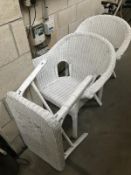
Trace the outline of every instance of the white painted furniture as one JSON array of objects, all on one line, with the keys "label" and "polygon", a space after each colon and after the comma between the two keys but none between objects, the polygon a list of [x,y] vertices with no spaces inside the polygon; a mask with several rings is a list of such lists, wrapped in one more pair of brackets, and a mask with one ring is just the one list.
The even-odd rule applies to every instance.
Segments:
[{"label": "white painted furniture", "polygon": [[125,52],[128,47],[131,40],[131,28],[127,22],[123,19],[119,17],[110,15],[99,15],[91,17],[90,17],[86,19],[86,20],[81,23],[75,32],[77,33],[81,33],[86,34],[89,32],[92,32],[102,36],[108,40],[114,47],[115,51],[116,49],[116,54],[117,60],[121,59],[122,56]]},{"label": "white painted furniture", "polygon": [[[34,70],[30,75],[24,82],[16,92],[8,92],[6,100],[9,110],[14,118],[16,122],[22,137],[24,141],[28,148],[56,169],[60,171],[64,168],[65,164],[65,160],[78,145],[88,136],[87,132],[82,135],[73,143],[62,128],[62,124],[65,118],[69,111],[72,107],[79,99],[85,90],[92,80],[93,76],[88,76],[76,87],[75,87],[74,91],[68,98],[64,103],[58,112],[54,114],[39,91],[39,90],[35,84],[34,80],[36,76],[42,69],[46,65],[46,61],[44,59]],[[23,96],[25,91],[31,85],[34,90],[37,94],[43,104],[44,108],[30,101]],[[64,147],[62,138],[62,134],[64,136],[70,147],[64,152]]]},{"label": "white painted furniture", "polygon": [[[41,71],[37,77],[37,84],[39,88],[45,99],[51,102],[57,106],[60,107],[65,104],[65,103],[69,97],[74,91],[77,85],[85,79],[88,75],[92,75],[95,77],[93,81],[89,86],[89,90],[84,92],[84,93],[78,102],[70,109],[69,113],[72,117],[73,133],[73,137],[77,138],[77,133],[78,123],[77,121],[79,108],[84,104],[87,99],[95,98],[100,105],[102,105],[101,99],[102,97],[102,89],[107,80],[109,79],[113,72],[115,66],[116,58],[115,52],[113,46],[105,39],[97,35],[93,34],[75,34],[75,33],[67,36],[60,40],[47,54],[40,57],[34,60],[34,64],[36,67],[41,60],[47,60],[47,64],[45,66]],[[63,61],[67,63],[69,69],[66,75],[62,77],[59,76],[58,66],[60,62],[64,62]]]}]

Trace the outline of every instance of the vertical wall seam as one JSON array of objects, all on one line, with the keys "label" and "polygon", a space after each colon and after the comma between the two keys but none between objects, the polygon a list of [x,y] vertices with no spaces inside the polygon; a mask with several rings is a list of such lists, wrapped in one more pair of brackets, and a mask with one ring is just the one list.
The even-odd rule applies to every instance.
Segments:
[{"label": "vertical wall seam", "polygon": [[9,27],[12,35],[15,46],[17,51],[18,57],[21,56],[18,48],[16,40],[14,34],[11,24],[12,23],[9,23]]}]

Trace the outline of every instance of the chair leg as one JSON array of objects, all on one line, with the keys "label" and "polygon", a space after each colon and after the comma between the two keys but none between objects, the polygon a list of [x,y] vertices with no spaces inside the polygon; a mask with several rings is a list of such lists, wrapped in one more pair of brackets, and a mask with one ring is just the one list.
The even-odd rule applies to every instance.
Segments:
[{"label": "chair leg", "polygon": [[103,90],[103,86],[98,93],[98,96],[96,93],[94,97],[97,102],[99,106],[102,106],[102,100]]},{"label": "chair leg", "polygon": [[[66,160],[71,153],[81,144],[79,143],[82,143],[88,135],[88,133],[85,133],[81,135],[74,143],[72,141],[71,143],[71,147],[67,149],[69,150],[66,150],[64,154],[65,160]],[[68,143],[69,143],[69,142],[68,141]]]},{"label": "chair leg", "polygon": [[115,70],[112,75],[115,80],[117,76],[116,75]]},{"label": "chair leg", "polygon": [[102,103],[103,90],[103,86],[98,93],[98,96]]},{"label": "chair leg", "polygon": [[78,116],[79,115],[75,114],[73,115],[72,116],[72,135],[74,139],[75,137],[75,140],[78,136]]},{"label": "chair leg", "polygon": [[95,96],[94,97],[99,106],[102,106],[102,102],[100,98],[95,94]]}]

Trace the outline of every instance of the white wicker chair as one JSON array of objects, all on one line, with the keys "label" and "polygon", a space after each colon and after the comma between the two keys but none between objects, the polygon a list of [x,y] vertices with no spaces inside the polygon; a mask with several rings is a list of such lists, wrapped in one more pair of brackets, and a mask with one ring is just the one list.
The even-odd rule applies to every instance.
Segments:
[{"label": "white wicker chair", "polygon": [[116,51],[116,54],[117,60],[121,59],[121,57],[124,53],[128,47],[131,40],[131,28],[127,22],[121,18],[116,16],[108,15],[98,15],[96,16],[90,17],[86,19],[86,20],[82,22],[75,32],[78,33],[82,33],[87,34],[85,33],[92,32],[98,34],[102,36],[112,43]]},{"label": "white wicker chair", "polygon": [[[93,75],[99,79],[93,82],[90,86],[89,91],[84,93],[80,100],[77,102],[69,112],[72,118],[73,130],[73,137],[77,138],[77,121],[79,108],[84,104],[85,99],[95,98],[100,105],[102,105],[101,99],[102,95],[102,89],[107,80],[109,79],[113,72],[115,66],[116,58],[115,52],[113,46],[105,39],[97,35],[93,34],[84,35],[82,34],[70,34],[58,42],[47,54],[40,57],[34,60],[35,67],[42,60],[47,60],[46,66],[42,69],[40,73],[37,77],[37,84],[41,92],[46,99],[54,104],[59,107],[63,105],[75,88],[85,77],[89,75]],[[59,77],[58,72],[58,64],[64,60],[69,66],[69,74],[63,77]],[[97,92],[99,92],[97,96]]]},{"label": "white wicker chair", "polygon": [[[8,92],[6,100],[9,110],[14,118],[20,131],[22,137],[25,143],[33,152],[44,160],[56,169],[60,171],[64,168],[65,164],[65,160],[78,145],[86,138],[88,134],[86,132],[73,143],[62,128],[62,123],[70,109],[77,101],[81,96],[88,85],[92,81],[92,76],[87,76],[75,90],[73,93],[57,113],[54,115],[46,102],[40,93],[37,87],[34,82],[36,76],[44,65],[45,63],[43,60],[16,92]],[[26,89],[31,85],[34,90],[40,98],[45,108],[45,109],[30,101],[26,99],[23,95]],[[62,136],[63,135],[70,146],[64,153]]]}]

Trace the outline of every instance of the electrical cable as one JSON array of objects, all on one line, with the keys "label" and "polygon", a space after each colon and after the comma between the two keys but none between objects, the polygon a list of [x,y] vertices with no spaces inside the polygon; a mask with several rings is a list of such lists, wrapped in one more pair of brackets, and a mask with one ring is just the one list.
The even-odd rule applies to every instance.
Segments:
[{"label": "electrical cable", "polygon": [[31,26],[33,26],[35,22],[36,18],[36,5],[34,3],[34,9],[35,15]]},{"label": "electrical cable", "polygon": [[29,20],[29,26],[28,35],[28,39],[29,37],[31,26],[31,14],[30,7],[28,7]]},{"label": "electrical cable", "polygon": [[34,11],[35,13],[34,18],[32,23],[31,16],[31,11],[30,7],[28,8],[29,18],[29,25],[28,38],[29,38],[30,31],[35,22],[37,13],[36,12],[36,4],[34,4]]}]

